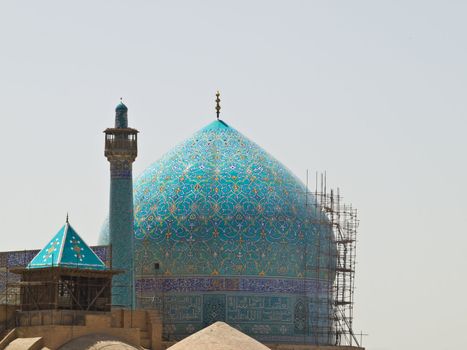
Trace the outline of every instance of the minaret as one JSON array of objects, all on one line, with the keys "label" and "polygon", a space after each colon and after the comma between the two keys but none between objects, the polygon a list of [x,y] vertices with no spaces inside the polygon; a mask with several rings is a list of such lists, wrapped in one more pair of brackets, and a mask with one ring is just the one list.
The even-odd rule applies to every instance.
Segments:
[{"label": "minaret", "polygon": [[121,102],[116,108],[115,127],[105,129],[105,155],[110,163],[110,200],[109,223],[109,242],[111,246],[112,268],[124,270],[124,274],[114,276],[112,292],[112,304],[117,307],[134,308],[135,304],[134,254],[134,245],[133,241],[134,233],[133,195],[132,176],[132,164],[137,156],[137,138],[138,130],[128,127],[128,108]]}]

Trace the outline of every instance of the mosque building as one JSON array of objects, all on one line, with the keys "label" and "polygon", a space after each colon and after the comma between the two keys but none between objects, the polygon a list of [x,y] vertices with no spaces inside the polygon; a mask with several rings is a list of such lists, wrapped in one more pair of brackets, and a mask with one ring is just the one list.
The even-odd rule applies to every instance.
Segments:
[{"label": "mosque building", "polygon": [[[105,156],[110,164],[110,194],[109,213],[99,237],[99,246],[90,248],[84,242],[75,248],[78,236],[75,230],[73,238],[62,238],[74,229],[67,223],[42,251],[23,256],[22,275],[28,275],[30,269],[51,260],[50,269],[63,256],[50,253],[67,244],[71,247],[62,249],[69,254],[71,267],[96,274],[105,273],[113,278],[111,290],[107,287],[112,310],[157,314],[161,340],[173,344],[217,322],[222,322],[266,345],[313,346],[358,345],[351,328],[352,320],[354,259],[356,220],[353,209],[340,205],[339,196],[322,189],[311,190],[275,158],[220,117],[220,99],[217,93],[216,119],[175,147],[147,168],[133,181],[132,164],[137,157],[138,130],[128,127],[128,109],[122,102],[116,107],[115,126],[105,130]],[[85,256],[94,263],[95,268],[73,259],[73,248],[80,255],[80,247],[87,250]],[[79,293],[71,297],[96,301],[100,296],[95,288],[93,297]],[[10,253],[0,253],[0,266],[2,255],[9,263]],[[121,314],[121,325],[125,324],[125,314]],[[4,282],[3,288],[7,296],[8,285]]]}]

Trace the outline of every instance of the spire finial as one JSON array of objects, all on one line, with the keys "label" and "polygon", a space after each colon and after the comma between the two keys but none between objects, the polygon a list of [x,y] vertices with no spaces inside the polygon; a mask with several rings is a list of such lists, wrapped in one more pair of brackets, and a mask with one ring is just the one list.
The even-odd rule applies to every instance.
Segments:
[{"label": "spire finial", "polygon": [[220,112],[221,108],[220,103],[221,99],[220,101],[220,93],[221,92],[217,91],[216,96],[216,108],[217,120],[219,120]]},{"label": "spire finial", "polygon": [[67,211],[66,218],[66,222],[68,225],[69,221],[69,215]]}]

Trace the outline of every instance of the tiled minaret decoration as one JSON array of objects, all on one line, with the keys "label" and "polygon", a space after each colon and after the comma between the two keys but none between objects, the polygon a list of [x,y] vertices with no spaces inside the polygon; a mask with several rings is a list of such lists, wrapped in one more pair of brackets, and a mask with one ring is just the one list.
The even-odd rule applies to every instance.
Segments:
[{"label": "tiled minaret decoration", "polygon": [[137,156],[137,130],[128,127],[128,108],[121,102],[116,108],[115,127],[105,129],[105,155],[110,163],[110,200],[109,223],[109,242],[112,252],[112,268],[126,271],[114,277],[112,292],[112,305],[116,307],[131,308],[135,306],[134,252],[134,245],[133,241],[134,231],[132,164]]}]

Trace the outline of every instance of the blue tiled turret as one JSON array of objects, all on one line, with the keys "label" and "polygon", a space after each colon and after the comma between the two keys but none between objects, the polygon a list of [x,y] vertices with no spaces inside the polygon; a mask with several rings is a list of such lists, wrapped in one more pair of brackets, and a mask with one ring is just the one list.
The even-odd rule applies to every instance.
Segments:
[{"label": "blue tiled turret", "polygon": [[68,218],[65,224],[50,241],[32,260],[26,267],[30,269],[39,268],[60,267],[75,268],[93,270],[107,270],[106,265],[84,241],[69,223]]},{"label": "blue tiled turret", "polygon": [[110,163],[110,173],[111,177],[110,188],[109,234],[112,256],[112,269],[124,269],[126,273],[115,276],[112,291],[112,305],[120,307],[133,308],[135,304],[135,285],[133,260],[134,262],[134,246],[133,241],[134,229],[133,200],[132,173],[132,165],[137,155],[137,130],[128,128],[127,107],[121,102],[116,108],[115,128],[105,129],[105,155]]}]

